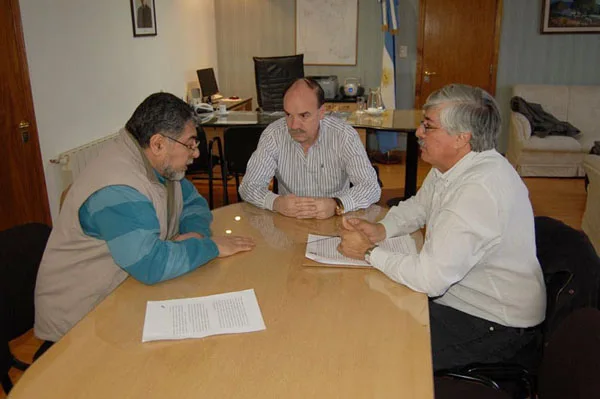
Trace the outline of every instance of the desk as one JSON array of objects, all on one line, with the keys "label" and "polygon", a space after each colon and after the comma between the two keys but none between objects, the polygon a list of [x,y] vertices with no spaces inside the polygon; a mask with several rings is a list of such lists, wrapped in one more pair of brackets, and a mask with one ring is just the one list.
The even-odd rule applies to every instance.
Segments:
[{"label": "desk", "polygon": [[[417,190],[417,172],[419,152],[418,142],[415,134],[422,117],[422,112],[417,110],[387,110],[380,116],[373,117],[365,113],[353,112],[347,120],[358,132],[362,142],[366,145],[366,136],[368,131],[383,131],[398,132],[407,134],[407,146],[406,169],[404,185],[404,199],[415,195]],[[281,113],[231,112],[229,117],[225,118],[216,116],[199,124],[204,128],[208,138],[218,136],[222,137],[222,131],[229,126],[252,125],[265,127],[269,124],[282,117]],[[396,198],[389,201],[387,205],[395,205],[402,199]]]},{"label": "desk", "polygon": [[[38,398],[146,398],[396,398],[433,399],[433,385],[427,296],[395,283],[375,269],[341,269],[301,266],[307,233],[334,234],[340,221],[338,216],[324,221],[291,219],[241,203],[214,210],[213,232],[220,235],[228,228],[235,234],[252,235],[258,243],[253,251],[214,261],[184,276],[153,286],[146,286],[129,278],[26,371],[11,393],[11,399]],[[254,288],[267,330],[259,332],[174,341],[141,342],[146,301],[202,296]],[[383,217],[384,209],[376,206],[360,212],[376,218]]]},{"label": "desk", "polygon": [[225,104],[228,111],[252,111],[252,97],[249,98],[242,98],[235,100],[231,100],[227,98],[224,98],[218,101],[213,103],[214,107],[218,108],[218,105],[221,103]]},{"label": "desk", "polygon": [[399,201],[406,199],[416,194],[419,147],[416,132],[422,118],[422,112],[417,110],[387,110],[380,116],[371,116],[364,112],[353,112],[347,121],[359,131],[364,129],[366,131],[384,131],[405,133],[407,136],[407,147],[406,166],[403,198],[394,198],[388,201],[388,206],[397,205]]}]

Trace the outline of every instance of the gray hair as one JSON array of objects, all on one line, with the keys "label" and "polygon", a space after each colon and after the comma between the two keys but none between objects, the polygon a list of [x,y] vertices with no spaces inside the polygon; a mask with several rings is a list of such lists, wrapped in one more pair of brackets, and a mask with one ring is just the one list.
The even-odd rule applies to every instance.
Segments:
[{"label": "gray hair", "polygon": [[129,120],[126,124],[126,129],[135,137],[142,148],[148,148],[150,140],[155,134],[164,134],[176,139],[181,136],[187,123],[193,120],[193,111],[191,107],[182,100],[174,95],[169,93],[160,92],[152,94],[148,97],[138,106]]},{"label": "gray hair", "polygon": [[497,102],[492,96],[481,88],[460,84],[450,84],[430,94],[424,107],[425,110],[446,105],[440,112],[440,122],[442,126],[449,134],[456,135],[462,132],[471,132],[470,146],[472,151],[479,152],[493,149],[496,147],[501,125],[501,118]]}]

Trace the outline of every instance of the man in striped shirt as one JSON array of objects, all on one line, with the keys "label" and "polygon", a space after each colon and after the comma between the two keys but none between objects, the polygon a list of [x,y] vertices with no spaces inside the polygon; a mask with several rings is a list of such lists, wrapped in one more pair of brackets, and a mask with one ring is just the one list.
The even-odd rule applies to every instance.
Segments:
[{"label": "man in striped shirt", "polygon": [[58,340],[130,275],[144,284],[153,284],[180,276],[193,270],[213,259],[253,249],[254,243],[251,239],[242,237],[217,237],[211,235],[210,226],[212,215],[205,201],[190,182],[184,178],[187,167],[199,154],[197,136],[191,108],[176,96],[166,93],[155,93],[141,103],[113,143],[107,147],[93,160],[72,185],[51,234],[40,265],[35,292],[35,333],[38,338],[54,342]]},{"label": "man in striped shirt", "polygon": [[[301,78],[291,84],[284,94],[284,109],[286,116],[268,126],[262,134],[257,148],[248,162],[247,171],[240,186],[240,194],[244,200],[258,207],[275,211],[289,217],[322,219],[346,212],[367,207],[379,200],[381,193],[376,174],[356,131],[351,126],[336,118],[325,115],[323,90],[313,79]],[[278,179],[279,195],[268,190],[269,183],[274,176]]]}]

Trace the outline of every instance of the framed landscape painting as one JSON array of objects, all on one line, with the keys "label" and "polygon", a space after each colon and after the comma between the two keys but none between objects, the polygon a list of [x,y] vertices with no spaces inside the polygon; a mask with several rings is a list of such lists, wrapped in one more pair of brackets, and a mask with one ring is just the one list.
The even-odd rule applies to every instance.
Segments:
[{"label": "framed landscape painting", "polygon": [[600,33],[600,0],[542,0],[541,33]]}]

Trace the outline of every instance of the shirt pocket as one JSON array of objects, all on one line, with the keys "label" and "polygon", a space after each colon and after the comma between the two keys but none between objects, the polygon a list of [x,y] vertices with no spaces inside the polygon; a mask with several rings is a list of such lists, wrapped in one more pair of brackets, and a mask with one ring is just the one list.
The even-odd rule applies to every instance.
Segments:
[{"label": "shirt pocket", "polygon": [[323,196],[329,196],[333,195],[341,190],[346,179],[347,179],[345,171],[338,159],[330,157],[310,165],[308,170],[315,185],[322,192]]}]

